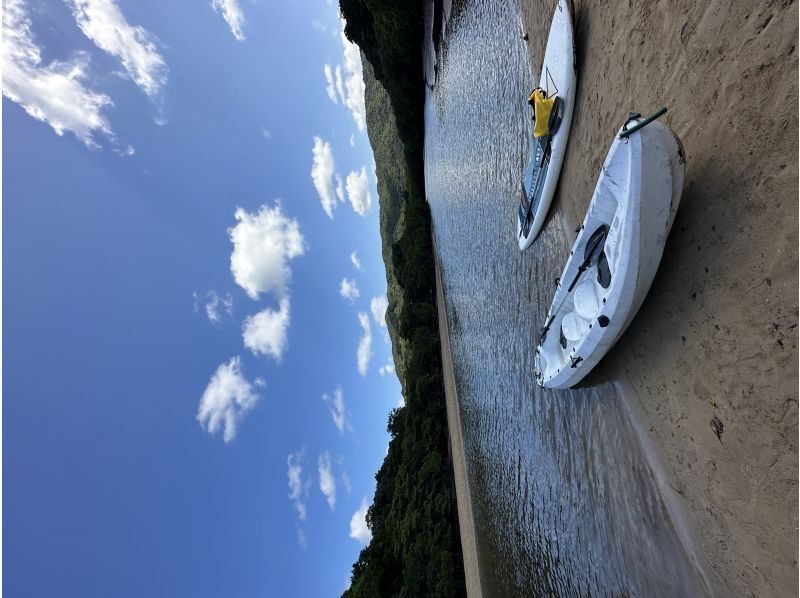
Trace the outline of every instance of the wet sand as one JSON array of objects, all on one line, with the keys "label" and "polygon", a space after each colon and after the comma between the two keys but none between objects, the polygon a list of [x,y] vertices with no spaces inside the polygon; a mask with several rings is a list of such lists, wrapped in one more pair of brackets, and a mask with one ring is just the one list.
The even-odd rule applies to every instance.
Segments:
[{"label": "wet sand", "polygon": [[469,597],[481,598],[482,592],[474,519],[462,433],[462,427],[451,353],[448,327],[444,302],[438,254],[435,254],[436,288],[436,295],[445,391],[447,416],[456,491],[456,498],[466,583],[466,590]]},{"label": "wet sand", "polygon": [[[686,516],[685,535],[705,564],[710,583],[717,595],[758,596],[798,595],[798,471],[798,153],[798,12],[796,2],[704,2],[632,0],[625,3],[577,1],[574,10],[578,82],[571,136],[548,225],[563,226],[572,238],[585,213],[613,135],[631,110],[647,115],[666,105],[670,111],[661,119],[681,137],[686,153],[686,176],[681,204],[656,278],[636,320],[584,385],[613,377],[632,391],[622,393],[664,467],[664,500]],[[522,0],[530,52],[537,76],[555,1]],[[725,424],[719,440],[709,424],[714,415]]]}]

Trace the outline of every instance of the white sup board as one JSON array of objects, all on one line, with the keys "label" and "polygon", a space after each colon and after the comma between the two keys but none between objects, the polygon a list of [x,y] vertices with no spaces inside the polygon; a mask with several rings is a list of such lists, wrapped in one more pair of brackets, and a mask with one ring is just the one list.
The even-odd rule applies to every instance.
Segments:
[{"label": "white sup board", "polygon": [[576,74],[572,17],[567,0],[559,0],[554,13],[548,37],[539,85],[549,97],[555,95],[561,99],[561,118],[558,128],[545,144],[531,134],[529,142],[528,163],[524,171],[521,194],[517,214],[517,234],[520,250],[525,250],[533,242],[540,231],[548,212],[557,183],[568,141],[575,98]]},{"label": "white sup board", "polygon": [[[540,385],[551,388],[571,388],[585,377],[609,350],[624,332],[641,306],[656,273],[681,197],[684,175],[684,154],[679,140],[667,126],[657,122],[651,122],[625,139],[616,137],[603,165],[587,214],[558,283],[557,290],[541,331],[535,357],[535,376]],[[640,123],[641,119],[627,124],[628,129]]]}]

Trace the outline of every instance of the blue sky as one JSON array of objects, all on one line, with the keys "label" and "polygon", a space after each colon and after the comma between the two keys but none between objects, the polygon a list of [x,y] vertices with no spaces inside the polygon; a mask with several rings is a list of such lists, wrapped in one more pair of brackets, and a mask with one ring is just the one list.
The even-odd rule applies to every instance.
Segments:
[{"label": "blue sky", "polygon": [[373,157],[363,123],[363,86],[357,49],[344,42],[335,2],[280,3],[263,0],[214,0],[210,3],[115,0],[6,0],[3,4],[3,588],[9,596],[318,596],[339,594],[368,535],[362,517],[387,447],[386,416],[401,400],[384,321],[386,282],[381,258]]}]

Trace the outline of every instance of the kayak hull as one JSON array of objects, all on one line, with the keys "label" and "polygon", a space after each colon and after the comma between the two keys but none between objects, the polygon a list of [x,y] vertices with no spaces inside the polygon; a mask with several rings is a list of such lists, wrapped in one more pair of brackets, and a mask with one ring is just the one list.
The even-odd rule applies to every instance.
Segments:
[{"label": "kayak hull", "polygon": [[[551,388],[569,388],[580,382],[612,347],[631,322],[649,290],[663,254],[664,246],[676,214],[683,186],[684,158],[680,141],[668,127],[658,122],[653,122],[624,139],[616,137],[605,161],[586,216],[562,274],[536,350],[535,371],[539,385]],[[586,264],[586,256],[593,235],[603,226],[608,227],[603,246],[603,257],[598,264]]]}]

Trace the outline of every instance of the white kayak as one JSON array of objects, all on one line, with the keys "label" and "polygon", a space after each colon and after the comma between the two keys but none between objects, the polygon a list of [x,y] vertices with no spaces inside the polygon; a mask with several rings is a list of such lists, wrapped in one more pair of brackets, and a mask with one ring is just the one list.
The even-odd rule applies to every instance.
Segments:
[{"label": "white kayak", "polygon": [[[542,329],[535,356],[535,374],[539,385],[551,388],[566,388],[574,386],[588,374],[621,336],[639,309],[653,281],[681,197],[684,174],[684,154],[679,140],[668,127],[658,122],[650,122],[624,139],[617,135],[606,158],[585,218],[558,283],[556,293]],[[641,118],[628,122],[619,132],[624,131],[644,122]]]},{"label": "white kayak", "polygon": [[535,138],[532,134],[529,141],[528,162],[524,172],[517,218],[517,236],[520,250],[524,250],[532,244],[542,227],[553,197],[567,146],[575,98],[576,77],[573,26],[568,1],[559,0],[553,15],[541,71],[539,87],[546,92],[548,97],[556,96],[559,100],[558,128],[548,138]]}]

